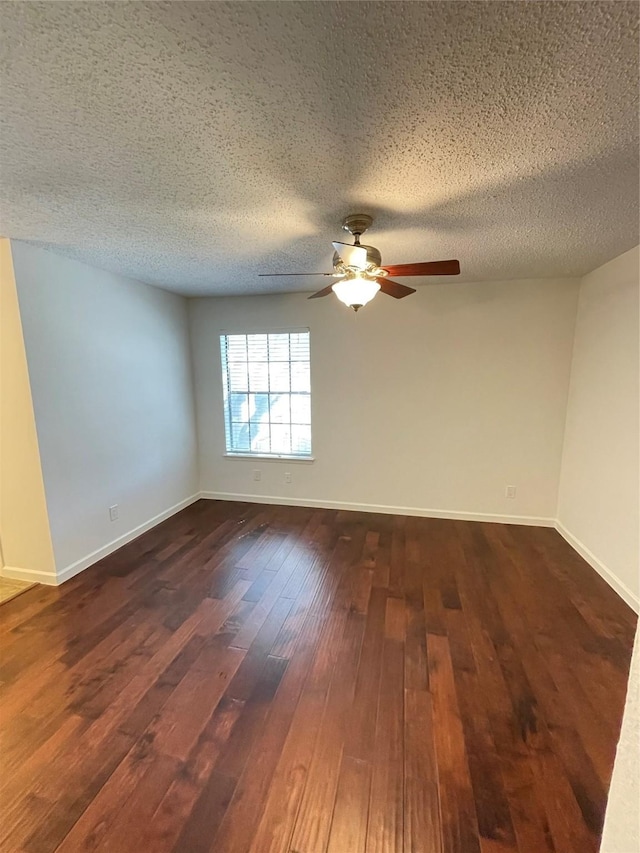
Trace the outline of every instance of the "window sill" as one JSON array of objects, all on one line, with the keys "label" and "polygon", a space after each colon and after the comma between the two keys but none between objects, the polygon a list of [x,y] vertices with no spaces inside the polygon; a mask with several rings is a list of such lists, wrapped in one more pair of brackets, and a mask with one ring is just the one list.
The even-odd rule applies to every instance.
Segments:
[{"label": "window sill", "polygon": [[278,455],[268,454],[238,453],[226,453],[222,455],[227,459],[240,459],[244,460],[251,459],[257,459],[263,461],[268,461],[279,462],[284,461],[294,463],[313,463],[316,457],[308,456]]}]

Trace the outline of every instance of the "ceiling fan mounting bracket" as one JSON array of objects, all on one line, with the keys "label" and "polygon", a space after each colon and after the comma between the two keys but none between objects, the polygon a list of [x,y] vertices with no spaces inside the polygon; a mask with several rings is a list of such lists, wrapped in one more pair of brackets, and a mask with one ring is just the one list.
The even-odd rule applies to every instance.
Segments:
[{"label": "ceiling fan mounting bracket", "polygon": [[348,215],[343,221],[342,228],[356,238],[356,243],[358,242],[358,238],[373,224],[373,218],[367,214],[359,213]]}]

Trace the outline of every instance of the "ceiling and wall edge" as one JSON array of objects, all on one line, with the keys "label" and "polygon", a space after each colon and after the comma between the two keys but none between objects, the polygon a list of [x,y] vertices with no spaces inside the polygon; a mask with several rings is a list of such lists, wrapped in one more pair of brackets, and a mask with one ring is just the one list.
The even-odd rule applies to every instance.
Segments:
[{"label": "ceiling and wall edge", "polygon": [[225,295],[310,290],[308,278],[258,278],[259,273],[331,271],[331,240],[346,239],[339,226],[346,215],[363,212],[375,218],[365,242],[380,249],[385,264],[458,257],[468,281],[580,276],[630,247],[638,234],[637,4],[626,2],[521,3],[517,2],[263,3],[222,1],[213,3],[4,3],[0,107],[5,123],[0,154],[2,227],[8,235],[185,295]]}]

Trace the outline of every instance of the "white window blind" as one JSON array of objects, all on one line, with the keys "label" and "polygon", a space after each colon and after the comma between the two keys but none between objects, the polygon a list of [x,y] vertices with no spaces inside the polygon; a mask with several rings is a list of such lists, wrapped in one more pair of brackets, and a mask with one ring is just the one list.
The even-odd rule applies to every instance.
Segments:
[{"label": "white window blind", "polygon": [[226,449],[229,454],[311,457],[310,357],[308,331],[252,334],[225,334],[220,336],[224,397]]}]

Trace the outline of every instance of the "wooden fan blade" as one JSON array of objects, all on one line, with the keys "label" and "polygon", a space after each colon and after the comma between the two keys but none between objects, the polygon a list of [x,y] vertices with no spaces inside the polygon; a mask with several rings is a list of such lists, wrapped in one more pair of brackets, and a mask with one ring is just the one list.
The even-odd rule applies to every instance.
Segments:
[{"label": "wooden fan blade", "polygon": [[415,289],[389,279],[387,278],[379,277],[375,279],[380,285],[380,292],[393,297],[393,298],[400,299],[416,292]]},{"label": "wooden fan blade", "polygon": [[384,268],[391,276],[424,276],[447,275],[458,275],[460,272],[460,265],[458,260],[443,260],[445,261],[427,262],[386,266]]},{"label": "wooden fan blade", "polygon": [[277,273],[275,274],[259,274],[259,277],[288,276],[331,276],[335,273]]},{"label": "wooden fan blade", "polygon": [[348,267],[354,267],[361,270],[365,270],[367,265],[367,252],[364,247],[336,242],[331,243],[343,262]]},{"label": "wooden fan blade", "polygon": [[308,297],[308,299],[313,299],[323,297],[328,295],[332,293],[333,284],[328,286],[317,292]]}]

